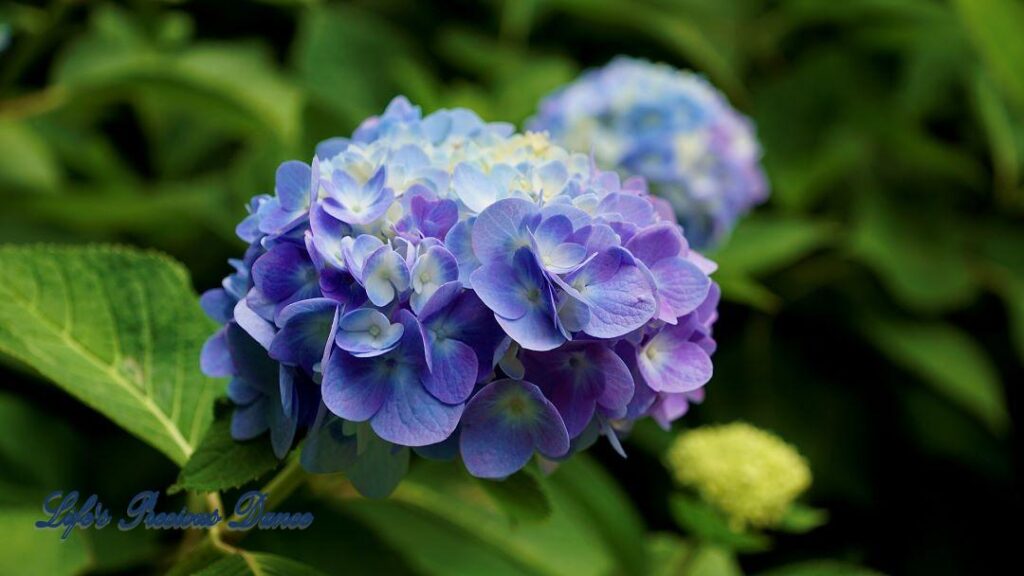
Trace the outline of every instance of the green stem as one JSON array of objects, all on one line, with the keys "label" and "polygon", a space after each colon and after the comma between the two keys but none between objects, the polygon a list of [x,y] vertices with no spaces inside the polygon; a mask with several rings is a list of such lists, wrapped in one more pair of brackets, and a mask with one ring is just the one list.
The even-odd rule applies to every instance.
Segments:
[{"label": "green stem", "polygon": [[[261,490],[267,497],[263,510],[265,512],[273,511],[310,478],[301,465],[297,455],[289,459],[283,467]],[[233,550],[235,545],[244,538],[248,531],[232,531],[226,530],[227,524],[242,519],[237,515],[233,515],[225,521],[214,526],[209,533],[209,539],[216,547],[226,551]]]},{"label": "green stem", "polygon": [[301,466],[298,456],[293,456],[275,477],[270,480],[261,491],[267,495],[266,511],[271,511],[275,509],[308,480],[309,476]]}]

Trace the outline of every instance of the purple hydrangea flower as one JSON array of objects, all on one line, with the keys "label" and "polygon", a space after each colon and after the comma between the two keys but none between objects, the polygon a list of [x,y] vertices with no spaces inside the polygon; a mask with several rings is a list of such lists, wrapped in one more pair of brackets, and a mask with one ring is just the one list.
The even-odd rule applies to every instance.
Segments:
[{"label": "purple hydrangea flower", "polygon": [[737,218],[768,197],[768,186],[760,164],[761,153],[751,121],[734,110],[723,95],[699,75],[632,58],[618,57],[603,68],[586,72],[580,79],[549,96],[541,104],[538,114],[526,124],[530,130],[547,131],[555,141],[572,149],[593,153],[599,162],[628,174],[642,175],[657,194],[669,200],[682,221],[687,238],[693,246],[700,248],[712,246],[731,230]]},{"label": "purple hydrangea flower", "polygon": [[239,440],[269,433],[279,457],[303,434],[308,437],[301,462],[312,471],[344,470],[358,478],[357,488],[376,495],[389,491],[408,464],[409,447],[428,458],[460,455],[470,473],[499,479],[516,472],[536,455],[551,462],[566,458],[603,434],[621,452],[617,436],[639,418],[651,416],[664,426],[682,415],[710,378],[717,288],[709,277],[715,266],[691,249],[671,211],[648,193],[644,181],[598,170],[592,158],[557,147],[541,134],[514,134],[507,124],[487,124],[467,110],[443,110],[424,117],[417,107],[398,97],[383,114],[364,123],[351,139],[337,138],[320,144],[310,166],[287,163],[279,171],[275,196],[256,196],[238,233],[251,246],[223,287],[203,294],[203,308],[224,327],[207,342],[200,361],[207,374],[233,377],[229,395],[236,406],[232,431]]}]

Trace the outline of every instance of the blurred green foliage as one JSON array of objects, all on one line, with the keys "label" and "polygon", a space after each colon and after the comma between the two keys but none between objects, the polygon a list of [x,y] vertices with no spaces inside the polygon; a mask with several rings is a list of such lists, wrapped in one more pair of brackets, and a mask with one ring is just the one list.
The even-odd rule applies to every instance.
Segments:
[{"label": "blurred green foliage", "polygon": [[[295,558],[328,573],[611,573],[760,574],[871,574],[851,562],[897,574],[981,573],[1009,559],[1015,542],[999,520],[1021,516],[1018,431],[1024,351],[1024,5],[1017,0],[557,0],[458,1],[370,0],[341,4],[296,0],[235,3],[53,0],[43,5],[20,1],[0,5],[0,243],[121,243],[163,250],[187,264],[198,290],[214,286],[243,247],[232,235],[248,197],[269,191],[278,162],[309,157],[317,140],[346,133],[401,92],[426,109],[467,105],[488,119],[522,122],[542,95],[621,52],[702,71],[757,123],[774,194],[715,255],[726,299],[716,331],[719,348],[707,400],[680,425],[743,419],[770,428],[800,448],[816,474],[808,501],[831,512],[828,524],[804,536],[778,535],[771,549],[733,559],[727,539],[679,540],[680,508],[659,457],[667,435],[648,425],[635,430],[625,462],[603,447],[590,459],[570,464],[544,481],[553,516],[538,524],[527,508],[513,526],[502,513],[501,495],[418,462],[392,501],[374,502],[352,498],[343,485],[323,488],[338,501],[328,506],[301,493],[295,506],[317,507],[317,525],[307,533],[252,537],[253,549]],[[60,545],[21,528],[43,494],[59,486],[74,486],[119,503],[138,490],[172,485],[178,471],[169,461],[43,382],[25,365],[9,364],[0,387],[0,502],[4,533],[19,536],[0,543],[0,573],[27,569],[18,558],[39,558],[35,573],[162,571],[179,544],[174,534],[94,532]]]}]

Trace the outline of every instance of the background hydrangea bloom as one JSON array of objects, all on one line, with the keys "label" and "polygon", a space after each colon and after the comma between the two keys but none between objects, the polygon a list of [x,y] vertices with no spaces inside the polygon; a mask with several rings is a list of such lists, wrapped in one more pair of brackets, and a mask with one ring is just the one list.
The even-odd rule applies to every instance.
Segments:
[{"label": "background hydrangea bloom", "polygon": [[798,496],[811,485],[811,474],[808,464],[795,448],[776,436],[745,423],[740,422],[719,426],[709,426],[686,432],[677,437],[667,453],[668,464],[679,482],[698,491],[702,497],[724,511],[736,526],[769,527],[778,522]]},{"label": "background hydrangea bloom", "polygon": [[310,165],[288,161],[278,170],[275,195],[255,197],[238,233],[251,247],[222,287],[202,298],[212,316],[227,327],[211,338],[201,360],[207,373],[233,376],[235,438],[250,438],[270,428],[279,457],[303,429],[312,438],[302,462],[312,470],[336,470],[353,462],[351,424],[398,449],[409,446],[430,457],[459,453],[472,475],[502,478],[522,468],[535,453],[552,460],[564,459],[602,432],[618,447],[617,433],[648,414],[665,426],[680,416],[710,378],[717,289],[709,277],[715,265],[691,250],[672,214],[660,209],[640,179],[622,183],[616,173],[599,171],[590,157],[558,147],[541,134],[515,134],[508,124],[488,124],[467,110],[444,110],[425,116],[401,96],[380,116],[365,121],[350,139],[337,138],[321,143]]},{"label": "background hydrangea bloom", "polygon": [[682,221],[687,238],[697,249],[712,245],[730,230],[738,217],[768,197],[767,183],[759,163],[761,154],[751,122],[731,108],[725,97],[701,76],[641,60],[619,57],[603,68],[587,72],[581,78],[546,98],[541,104],[537,116],[528,122],[528,129],[548,132],[555,141],[573,150],[592,151],[601,165],[616,168],[629,175],[640,175],[647,179],[655,193],[669,200]]}]

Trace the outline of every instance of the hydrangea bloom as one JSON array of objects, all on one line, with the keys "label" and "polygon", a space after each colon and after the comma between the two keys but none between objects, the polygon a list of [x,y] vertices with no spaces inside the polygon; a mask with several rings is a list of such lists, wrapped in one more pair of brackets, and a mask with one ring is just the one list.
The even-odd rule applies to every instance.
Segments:
[{"label": "hydrangea bloom", "polygon": [[320,144],[310,165],[288,161],[278,169],[274,196],[256,196],[237,234],[251,246],[223,287],[203,294],[203,306],[224,326],[203,348],[202,365],[207,374],[232,377],[233,434],[243,440],[270,430],[276,452],[282,457],[302,430],[309,436],[302,462],[313,471],[355,468],[363,445],[392,445],[393,452],[375,450],[374,461],[392,460],[404,471],[401,451],[410,446],[427,458],[460,455],[471,474],[499,479],[518,471],[536,454],[550,460],[563,459],[603,433],[617,446],[616,431],[649,414],[665,425],[680,416],[710,378],[717,288],[709,277],[715,265],[690,249],[670,211],[649,196],[641,179],[622,183],[617,174],[598,170],[590,158],[556,147],[541,134],[515,134],[508,124],[487,124],[466,110],[441,110],[425,117],[404,98],[396,98],[382,116],[369,119],[348,139],[333,139]]},{"label": "hydrangea bloom", "polygon": [[619,57],[603,68],[587,72],[581,78],[546,98],[541,104],[538,115],[527,123],[530,130],[549,132],[555,142],[574,150],[591,151],[602,165],[615,167],[627,174],[645,176],[655,193],[669,200],[681,219],[688,239],[697,249],[712,245],[730,230],[738,217],[768,197],[767,183],[759,164],[761,153],[750,121],[731,108],[725,97],[701,76],[641,60]]},{"label": "hydrangea bloom", "polygon": [[694,488],[707,500],[728,514],[733,524],[740,528],[745,526],[770,527],[779,521],[796,498],[811,485],[811,472],[805,459],[790,445],[775,435],[741,422],[724,425],[705,427],[683,433],[674,442],[668,452],[668,462],[680,483]]}]

